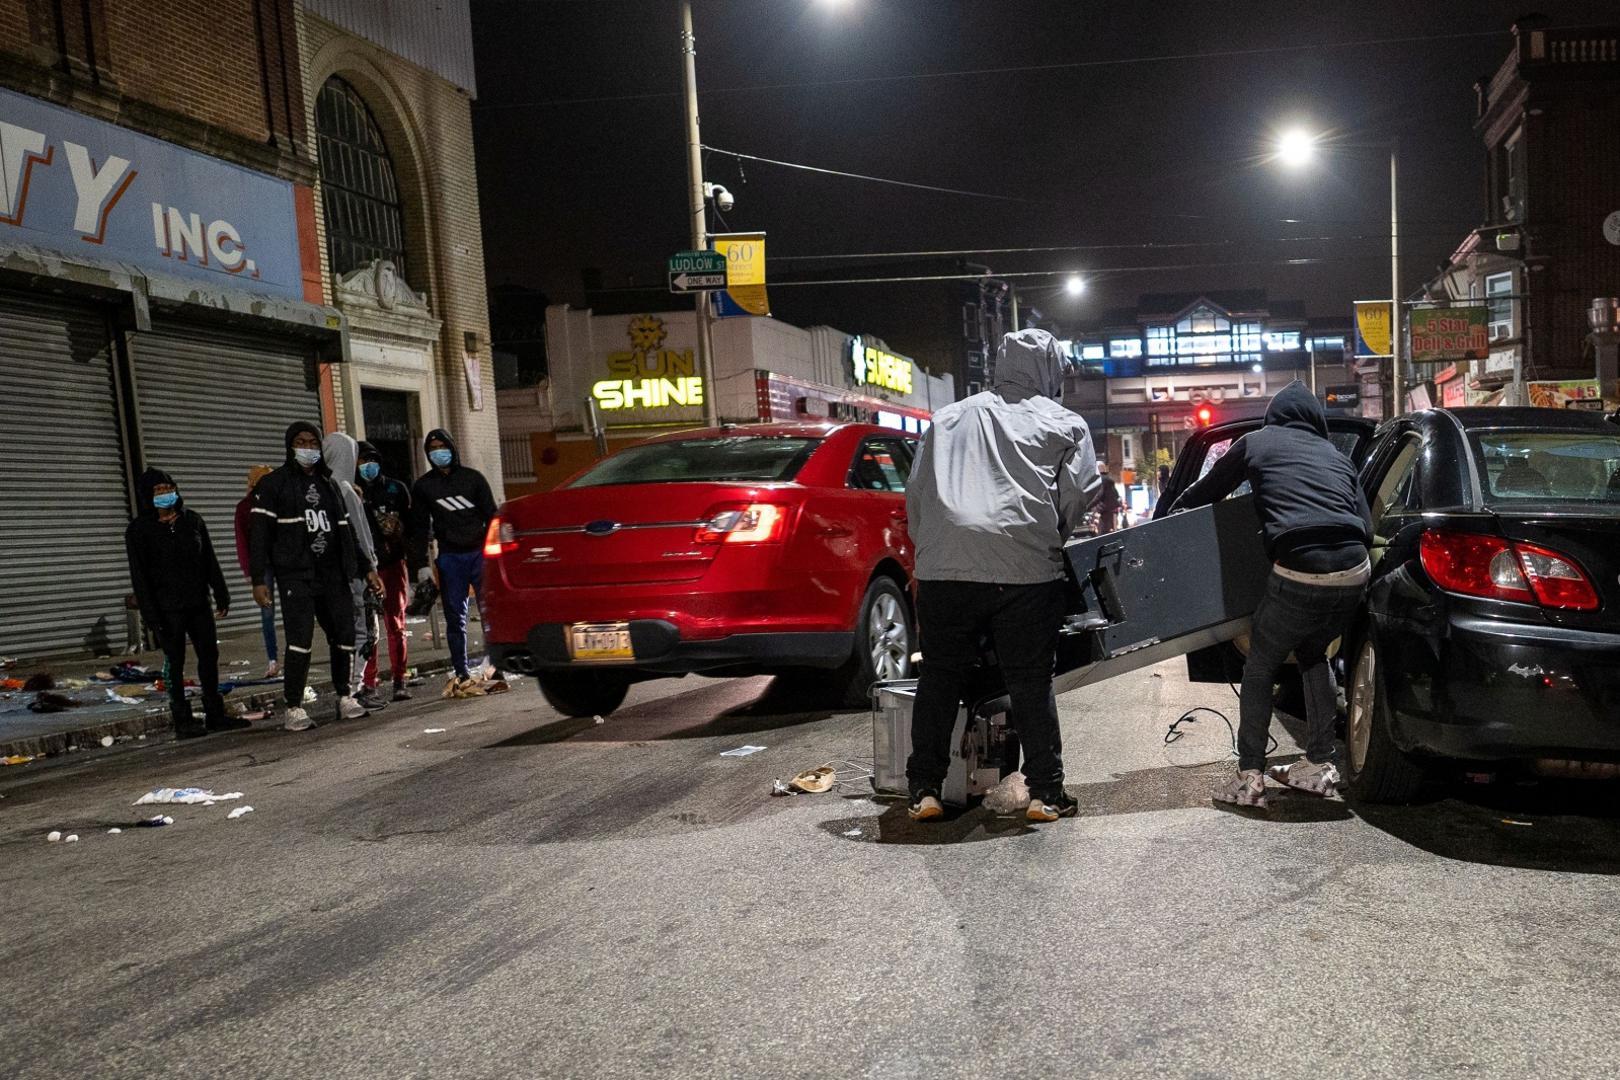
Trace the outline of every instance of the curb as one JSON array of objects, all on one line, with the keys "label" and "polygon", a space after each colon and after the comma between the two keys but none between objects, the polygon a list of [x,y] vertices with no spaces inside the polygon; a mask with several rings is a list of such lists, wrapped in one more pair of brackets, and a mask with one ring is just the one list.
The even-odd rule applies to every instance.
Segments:
[{"label": "curb", "polygon": [[[172,734],[173,726],[165,695],[163,706],[154,712],[142,712],[104,720],[81,727],[0,742],[0,757],[18,755],[38,758],[79,750],[100,749],[103,738],[136,738]],[[424,662],[415,667],[418,676],[431,677],[449,670],[451,665],[448,657]]]}]

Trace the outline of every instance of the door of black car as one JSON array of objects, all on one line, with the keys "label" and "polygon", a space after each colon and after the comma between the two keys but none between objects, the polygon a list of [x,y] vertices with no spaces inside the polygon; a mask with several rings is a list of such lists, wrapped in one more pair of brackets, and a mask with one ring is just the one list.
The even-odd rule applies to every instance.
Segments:
[{"label": "door of black car", "polygon": [[[1186,443],[1172,471],[1170,481],[1153,512],[1154,520],[1166,516],[1180,494],[1207,473],[1236,440],[1262,426],[1263,420],[1257,418],[1223,424],[1198,432]],[[1186,654],[1189,678],[1193,682],[1234,682],[1241,674],[1244,657],[1230,642]],[[1327,418],[1330,436],[1337,449],[1346,454],[1359,471],[1366,459],[1377,426],[1373,421],[1360,418],[1335,416]],[[1248,493],[1246,481],[1233,495]]]},{"label": "door of black car", "polygon": [[[1238,438],[1261,427],[1264,421],[1257,418],[1226,423],[1199,431],[1184,446],[1173,468],[1169,482],[1154,510],[1153,518],[1157,519],[1166,515],[1179,494],[1205,475]],[[1327,418],[1330,436],[1336,447],[1349,458],[1359,471],[1365,461],[1376,426],[1373,421],[1354,417],[1331,416]],[[1233,494],[1247,493],[1246,483]]]}]

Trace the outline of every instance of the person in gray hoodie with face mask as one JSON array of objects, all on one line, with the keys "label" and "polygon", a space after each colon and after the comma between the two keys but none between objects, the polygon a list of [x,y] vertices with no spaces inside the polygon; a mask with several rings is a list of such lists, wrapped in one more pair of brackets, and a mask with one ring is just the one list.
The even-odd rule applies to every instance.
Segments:
[{"label": "person in gray hoodie with face mask", "polygon": [[1013,723],[1022,745],[1031,800],[1026,816],[1045,822],[1076,813],[1077,802],[1064,792],[1060,734],[1052,686],[1059,631],[1064,613],[1063,541],[1076,529],[1101,487],[1090,432],[1081,417],[1060,405],[1063,366],[1056,340],[1044,330],[1028,329],[1006,335],[999,349],[993,389],[937,410],[910,475],[907,492],[909,531],[915,547],[919,630],[923,658],[913,715],[912,752],[907,765],[911,818],[928,821],[943,814],[939,794],[949,766],[949,740],[982,636],[990,635],[1011,697]]},{"label": "person in gray hoodie with face mask", "polygon": [[[376,550],[362,499],[357,488],[358,444],[350,435],[340,432],[326,434],[322,443],[322,456],[341,495],[355,545],[357,556],[356,576],[349,581],[354,607],[356,656],[364,657],[377,646],[376,636],[371,629],[366,597],[368,592],[380,593],[382,589],[377,570]],[[341,688],[340,714],[347,718],[356,718],[386,707],[382,700],[357,694],[363,663],[352,666],[348,688]]]}]

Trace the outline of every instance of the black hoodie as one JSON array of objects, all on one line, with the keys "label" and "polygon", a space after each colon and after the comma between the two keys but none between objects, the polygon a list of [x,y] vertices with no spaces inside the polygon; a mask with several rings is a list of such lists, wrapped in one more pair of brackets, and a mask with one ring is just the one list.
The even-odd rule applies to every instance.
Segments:
[{"label": "black hoodie", "polygon": [[1238,439],[1201,480],[1187,489],[1174,503],[1177,509],[1211,505],[1248,481],[1254,494],[1269,557],[1285,566],[1313,573],[1350,568],[1360,562],[1372,537],[1370,517],[1353,465],[1331,442],[1325,412],[1313,393],[1298,379],[1277,394],[1267,410],[1263,427]]},{"label": "black hoodie", "polygon": [[253,491],[250,544],[250,576],[254,585],[264,584],[266,569],[273,569],[277,580],[313,580],[324,567],[329,584],[344,585],[358,575],[359,558],[342,497],[334,483],[324,458],[310,474],[297,463],[292,446],[295,436],[305,431],[321,439],[320,429],[306,422],[295,422],[285,431],[285,464],[264,477]]},{"label": "black hoodie", "polygon": [[424,451],[430,441],[442,441],[454,456],[447,474],[433,468],[417,480],[411,492],[411,522],[409,530],[410,565],[414,569],[426,566],[429,539],[437,539],[441,554],[481,551],[489,521],[498,511],[490,487],[481,472],[461,464],[455,443],[444,429],[434,429],[424,439]]},{"label": "black hoodie", "polygon": [[[408,522],[411,503],[410,493],[405,484],[381,473],[372,481],[358,479],[358,470],[356,482],[361,485],[379,570],[395,565],[405,557],[405,529]],[[362,441],[358,444],[359,458],[362,463],[367,459],[379,460],[380,456],[374,446],[368,442]]]},{"label": "black hoodie", "polygon": [[162,627],[164,613],[202,609],[227,610],[230,599],[226,582],[214,552],[205,522],[198,514],[184,507],[183,499],[175,504],[176,515],[170,522],[161,521],[153,501],[156,486],[175,483],[167,473],[150,468],[139,477],[137,488],[138,513],[125,532],[132,587],[143,619],[152,627]]}]

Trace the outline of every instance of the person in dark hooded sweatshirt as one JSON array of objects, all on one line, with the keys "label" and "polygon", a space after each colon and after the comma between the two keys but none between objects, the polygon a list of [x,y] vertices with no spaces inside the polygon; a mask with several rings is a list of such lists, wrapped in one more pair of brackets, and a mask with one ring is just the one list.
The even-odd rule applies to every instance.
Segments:
[{"label": "person in dark hooded sweatshirt", "polygon": [[[227,719],[219,686],[216,616],[223,619],[229,609],[229,592],[202,516],[186,508],[172,477],[159,469],[147,469],[138,481],[138,514],[126,529],[126,544],[132,584],[138,608],[146,624],[157,631],[167,662],[167,685],[177,738],[190,738],[217,731],[250,726],[248,720]],[[185,651],[188,637],[197,656],[198,678],[206,717],[200,724],[193,715],[184,694]]]},{"label": "person in dark hooded sweatshirt", "polygon": [[[480,472],[461,463],[455,443],[447,431],[436,428],[427,435],[423,445],[431,467],[412,487],[408,550],[418,581],[428,580],[437,568],[447,627],[447,635],[454,671],[444,690],[444,697],[466,697],[508,689],[497,670],[487,684],[472,677],[467,652],[466,629],[469,589],[476,593],[482,611],[483,544],[490,521],[498,510],[487,480]],[[429,568],[429,541],[437,542],[437,557]]]},{"label": "person in dark hooded sweatshirt", "polygon": [[1252,621],[1250,646],[1241,684],[1238,770],[1212,793],[1216,801],[1265,807],[1265,758],[1277,674],[1291,653],[1296,657],[1304,684],[1308,734],[1304,760],[1270,769],[1270,777],[1288,786],[1325,797],[1341,782],[1334,760],[1335,695],[1325,652],[1343,634],[1361,604],[1370,572],[1371,517],[1353,465],[1330,441],[1325,412],[1313,393],[1298,379],[1278,393],[1268,408],[1263,427],[1236,440],[1203,478],[1183,492],[1171,509],[1187,509],[1215,503],[1249,481],[1274,570]]},{"label": "person in dark hooded sweatshirt", "polygon": [[915,546],[919,634],[923,657],[913,715],[912,750],[907,766],[911,818],[924,822],[944,814],[939,795],[949,767],[951,734],[984,634],[992,638],[1011,700],[1011,718],[1022,745],[1031,800],[1025,813],[1029,820],[1050,821],[1077,814],[1077,801],[1066,793],[1053,681],[1065,596],[1064,542],[1083,519],[1101,487],[1091,436],[1083,418],[1060,405],[1064,364],[1058,344],[1047,331],[1032,328],[1005,335],[998,352],[994,388],[938,409],[912,468],[906,494],[909,533]]},{"label": "person in dark hooded sweatshirt", "polygon": [[322,458],[320,430],[312,424],[297,421],[285,431],[286,463],[259,481],[254,491],[250,560],[254,599],[263,608],[272,602],[265,575],[271,571],[280,595],[286,642],[284,673],[285,728],[298,732],[316,726],[303,707],[315,626],[318,622],[329,643],[333,682],[340,692],[339,717],[363,716],[365,710],[347,696],[355,647],[355,622],[350,581],[363,573],[344,500]]}]

